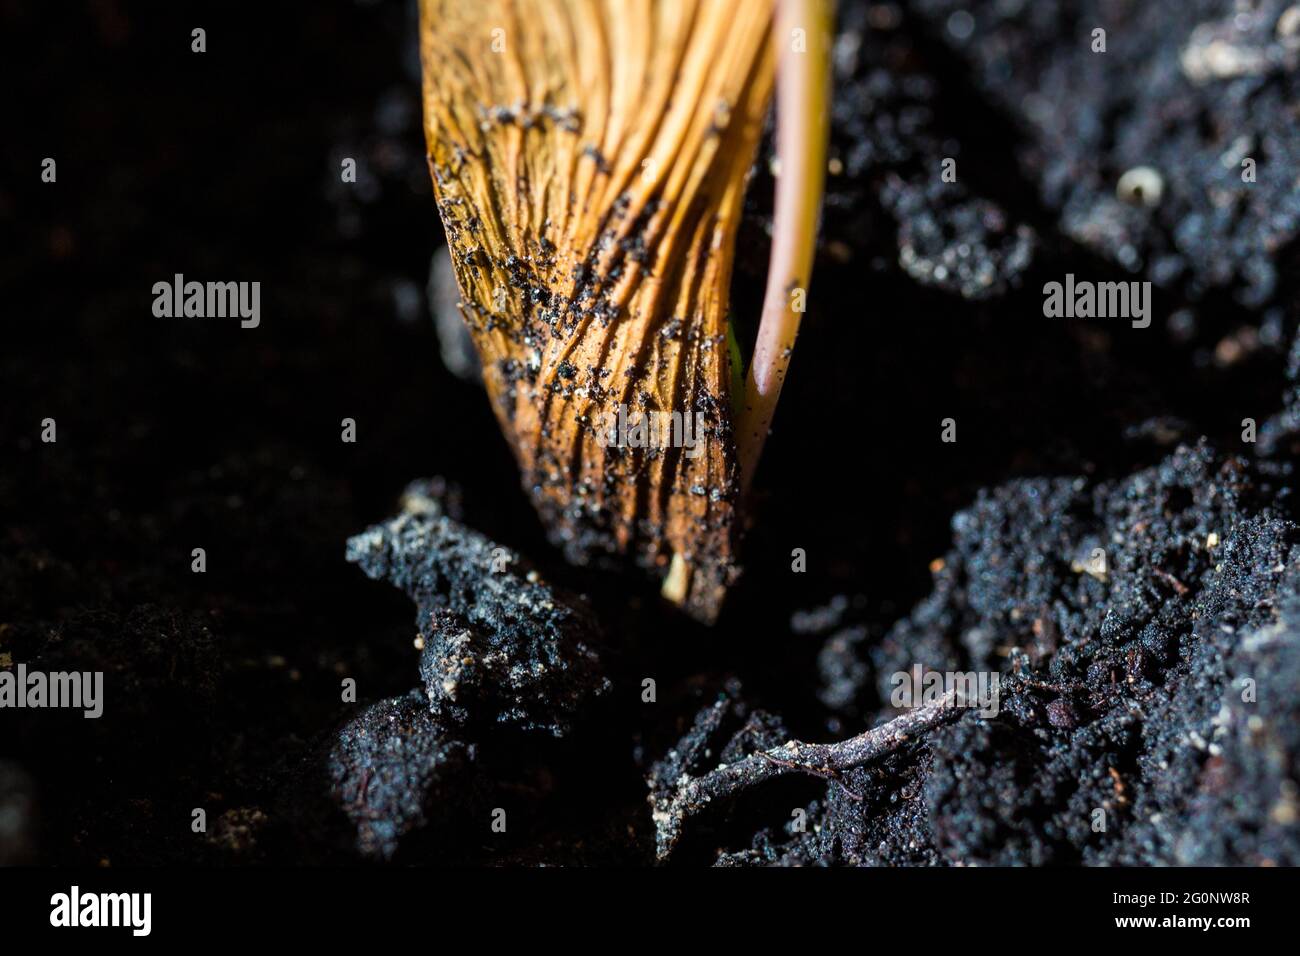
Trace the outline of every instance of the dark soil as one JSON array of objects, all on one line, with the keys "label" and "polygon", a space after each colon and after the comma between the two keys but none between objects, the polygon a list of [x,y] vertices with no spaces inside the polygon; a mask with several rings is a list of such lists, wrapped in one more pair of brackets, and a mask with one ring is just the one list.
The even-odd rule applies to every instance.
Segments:
[{"label": "dark soil", "polygon": [[[893,717],[891,677],[914,668],[998,672],[1006,688],[997,718],[968,713],[832,780],[792,773],[748,788],[692,817],[669,860],[683,864],[1300,864],[1300,553],[1292,470],[1300,444],[1300,14],[1266,0],[1239,17],[1231,0],[842,3],[835,57],[832,165],[809,311],[760,474],[740,579],[716,628],[690,623],[635,572],[571,567],[548,545],[479,385],[435,329],[426,285],[442,244],[424,160],[412,7],[404,4],[307,4],[280,12],[90,4],[56,20],[35,4],[0,7],[0,62],[15,65],[0,186],[4,342],[0,356],[0,668],[104,671],[105,711],[0,710],[0,863],[287,863],[650,864],[657,860],[651,793],[788,740],[842,740]],[[151,287],[174,276],[262,282],[262,324],[154,318]],[[1154,282],[1153,321],[1044,318],[1042,286],[1065,277]],[[732,303],[744,339],[762,287],[772,184],[766,146],[750,190]],[[1161,196],[1117,194],[1119,177],[1138,166],[1160,173]],[[189,52],[193,27],[207,28],[208,53]],[[343,158],[357,158],[358,183],[339,182]],[[57,158],[57,183],[40,182],[42,158]],[[1107,53],[1090,50],[1095,27],[1107,29]],[[1256,182],[1241,182],[1244,157],[1257,159]]]}]

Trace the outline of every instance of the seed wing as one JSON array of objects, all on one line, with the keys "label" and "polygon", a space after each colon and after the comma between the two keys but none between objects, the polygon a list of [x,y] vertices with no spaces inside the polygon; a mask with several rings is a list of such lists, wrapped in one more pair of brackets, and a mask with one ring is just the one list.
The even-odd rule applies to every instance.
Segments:
[{"label": "seed wing", "polygon": [[[579,563],[611,555],[631,555],[648,568],[673,571],[665,591],[700,618],[712,621],[736,572],[733,556],[738,486],[731,417],[730,372],[726,336],[728,289],[743,191],[774,83],[769,0],[422,0],[421,35],[429,164],[462,298],[461,310],[481,356],[487,390],[534,502],[553,537]],[[608,435],[621,407],[633,422],[655,412],[703,420],[698,447],[610,447]]]}]

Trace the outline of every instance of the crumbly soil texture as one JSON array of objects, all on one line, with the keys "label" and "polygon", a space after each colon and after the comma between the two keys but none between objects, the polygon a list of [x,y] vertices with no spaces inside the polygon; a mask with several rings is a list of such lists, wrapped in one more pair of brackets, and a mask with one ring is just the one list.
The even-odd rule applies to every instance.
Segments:
[{"label": "crumbly soil texture", "polygon": [[[0,670],[103,672],[103,716],[43,708],[0,709],[0,863],[170,864],[1107,865],[1300,863],[1300,527],[1293,487],[1300,421],[1300,10],[1284,2],[1049,0],[843,0],[839,11],[827,197],[806,321],[752,500],[739,580],[713,629],[689,622],[634,571],[569,565],[547,542],[457,332],[422,145],[414,11],[401,4],[311,4],[287,20],[213,7],[206,54],[190,53],[191,16],[96,4],[55,25],[12,5],[0,12],[0,57],[28,65],[0,188],[5,318],[0,363]],[[918,670],[998,675],[997,714],[966,707],[897,740],[863,763],[815,772],[779,763],[789,741],[844,742],[897,717],[898,675]],[[753,170],[733,287],[738,338],[752,340],[769,236],[773,157],[767,141]],[[150,288],[174,277],[261,282],[261,321],[154,318]],[[1151,321],[1045,317],[1043,286],[1066,279],[1152,283]],[[39,182],[44,158],[57,159],[57,182]]]}]

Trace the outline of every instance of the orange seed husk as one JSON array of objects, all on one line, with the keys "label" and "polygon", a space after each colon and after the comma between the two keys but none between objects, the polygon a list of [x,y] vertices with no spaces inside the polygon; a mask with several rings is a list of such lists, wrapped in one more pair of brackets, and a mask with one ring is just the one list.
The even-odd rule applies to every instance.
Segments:
[{"label": "orange seed husk", "polygon": [[[627,555],[668,579],[664,592],[699,619],[712,622],[735,575],[739,483],[732,427],[731,373],[726,338],[729,284],[744,190],[774,86],[771,0],[421,0],[421,31],[426,135],[431,173],[461,296],[461,310],[481,358],[486,389],[533,501],[554,540],[576,564]],[[694,450],[661,440],[647,447],[611,447],[607,434],[621,407],[630,422],[654,412],[704,422]]]}]

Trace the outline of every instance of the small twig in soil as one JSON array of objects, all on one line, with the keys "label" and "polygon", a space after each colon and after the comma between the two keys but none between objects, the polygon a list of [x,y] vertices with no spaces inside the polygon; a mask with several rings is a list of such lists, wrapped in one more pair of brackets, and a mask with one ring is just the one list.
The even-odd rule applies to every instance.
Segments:
[{"label": "small twig in soil", "polygon": [[836,771],[824,771],[806,768],[773,756],[771,752],[763,752],[761,755],[768,760],[794,770],[800,770],[837,784],[846,795],[855,802],[861,802],[864,797],[850,788],[844,781],[842,774]]},{"label": "small twig in soil", "polygon": [[656,827],[657,858],[665,861],[679,842],[685,822],[718,801],[728,799],[763,782],[795,771],[835,780],[845,771],[867,764],[896,750],[915,735],[957,718],[963,710],[956,706],[957,694],[954,689],[934,703],[903,714],[886,723],[847,740],[831,744],[812,744],[792,740],[778,747],[753,753],[733,764],[720,766],[700,777],[682,776],[673,794],[652,795],[653,817]]}]

